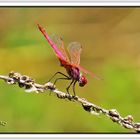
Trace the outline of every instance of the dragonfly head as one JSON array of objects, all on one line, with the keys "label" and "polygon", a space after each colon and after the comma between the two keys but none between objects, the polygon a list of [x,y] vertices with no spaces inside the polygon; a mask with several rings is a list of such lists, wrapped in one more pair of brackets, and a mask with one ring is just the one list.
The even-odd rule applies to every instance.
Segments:
[{"label": "dragonfly head", "polygon": [[79,82],[79,86],[83,87],[86,83],[87,85],[87,80],[85,76],[84,75],[80,75]]}]

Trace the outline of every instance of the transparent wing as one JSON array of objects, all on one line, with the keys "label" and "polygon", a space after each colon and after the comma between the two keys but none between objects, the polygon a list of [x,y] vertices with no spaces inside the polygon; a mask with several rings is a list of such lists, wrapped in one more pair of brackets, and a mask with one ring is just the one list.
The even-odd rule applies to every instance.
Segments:
[{"label": "transparent wing", "polygon": [[80,56],[82,49],[82,47],[80,43],[78,42],[72,42],[68,45],[67,49],[68,51],[71,64],[74,64],[78,66],[80,63]]},{"label": "transparent wing", "polygon": [[62,55],[65,57],[66,61],[70,62],[69,59],[69,58],[65,49],[63,39],[60,37],[54,34],[51,36],[51,38],[52,40],[60,51],[61,51]]},{"label": "transparent wing", "polygon": [[89,74],[94,78],[98,80],[99,80],[103,79],[99,77],[93,73],[80,66],[77,67],[86,74]]}]

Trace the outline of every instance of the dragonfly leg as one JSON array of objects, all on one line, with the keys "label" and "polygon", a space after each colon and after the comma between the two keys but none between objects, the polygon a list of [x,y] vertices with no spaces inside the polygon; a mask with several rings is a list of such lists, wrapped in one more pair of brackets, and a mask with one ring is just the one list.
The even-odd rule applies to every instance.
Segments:
[{"label": "dragonfly leg", "polygon": [[68,94],[70,94],[69,91],[70,88],[74,81],[75,80],[72,80],[68,87],[66,89]]},{"label": "dragonfly leg", "polygon": [[[71,80],[71,78],[67,76],[66,78],[58,78],[54,81],[53,85],[55,85],[58,80]],[[50,93],[51,95],[51,90]]]},{"label": "dragonfly leg", "polygon": [[54,82],[53,84],[55,85],[58,80],[71,80],[71,78],[69,77],[65,77],[67,78],[57,78]]},{"label": "dragonfly leg", "polygon": [[58,74],[62,75],[68,78],[69,77],[61,72],[57,72],[49,79],[48,83],[49,82]]},{"label": "dragonfly leg", "polygon": [[73,84],[73,90],[74,96],[76,96],[75,89],[75,85],[77,81],[75,80]]}]

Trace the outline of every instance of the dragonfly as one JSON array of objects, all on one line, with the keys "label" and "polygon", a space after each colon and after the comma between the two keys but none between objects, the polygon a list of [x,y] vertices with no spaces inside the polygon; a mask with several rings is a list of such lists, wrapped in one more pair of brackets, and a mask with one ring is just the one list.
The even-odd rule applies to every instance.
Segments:
[{"label": "dragonfly", "polygon": [[64,46],[63,38],[55,36],[56,37],[52,39],[48,34],[45,29],[41,25],[37,24],[39,29],[44,36],[47,41],[50,45],[54,51],[56,55],[60,62],[60,66],[64,67],[65,68],[68,75],[65,74],[61,72],[57,72],[53,75],[49,81],[50,81],[58,74],[62,75],[64,77],[58,78],[54,81],[54,86],[58,80],[72,80],[66,89],[67,93],[70,94],[70,92],[69,92],[71,85],[73,90],[74,96],[76,96],[75,90],[75,86],[78,81],[80,87],[82,87],[86,85],[87,83],[87,79],[85,75],[85,74],[89,74],[93,77],[97,79],[101,79],[91,72],[80,66],[80,56],[82,49],[82,45],[78,42],[72,42],[68,45],[67,50]]}]

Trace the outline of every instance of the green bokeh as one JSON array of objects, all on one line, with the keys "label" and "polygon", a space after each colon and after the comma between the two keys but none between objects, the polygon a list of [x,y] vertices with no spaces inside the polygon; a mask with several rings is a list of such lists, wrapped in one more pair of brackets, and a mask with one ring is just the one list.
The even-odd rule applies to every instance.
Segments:
[{"label": "green bokeh", "polygon": [[[140,19],[140,9],[136,8],[97,8],[93,7],[87,8],[55,8],[51,7],[41,8],[29,8],[0,8],[0,75],[6,75],[12,70],[28,75],[36,79],[37,83],[44,83],[57,71],[61,71],[65,73],[65,70],[59,66],[59,62],[51,48],[39,31],[36,24],[39,23],[46,28],[49,34],[55,33],[63,37],[66,47],[70,41],[79,41],[83,46],[83,50],[81,56],[81,65],[91,71],[92,71],[104,79],[102,80],[95,80],[89,75],[87,76],[88,80],[88,85],[82,88],[76,86],[76,91],[77,95],[87,99],[96,104],[107,109],[116,108],[123,117],[130,114],[134,117],[135,121],[139,121],[140,112],[137,110],[140,105],[140,73],[139,75],[140,67],[140,25],[139,27]],[[79,104],[74,103],[56,98],[54,94],[49,95],[49,91],[42,94],[32,93],[25,93],[24,90],[16,86],[10,86],[1,81],[0,84],[0,121],[7,121],[6,127],[0,126],[0,132],[34,132],[57,133],[107,133],[133,132],[114,123],[109,119],[102,115],[98,116],[91,115],[83,110]],[[68,83],[62,81],[57,84],[57,87],[64,92]]]}]

